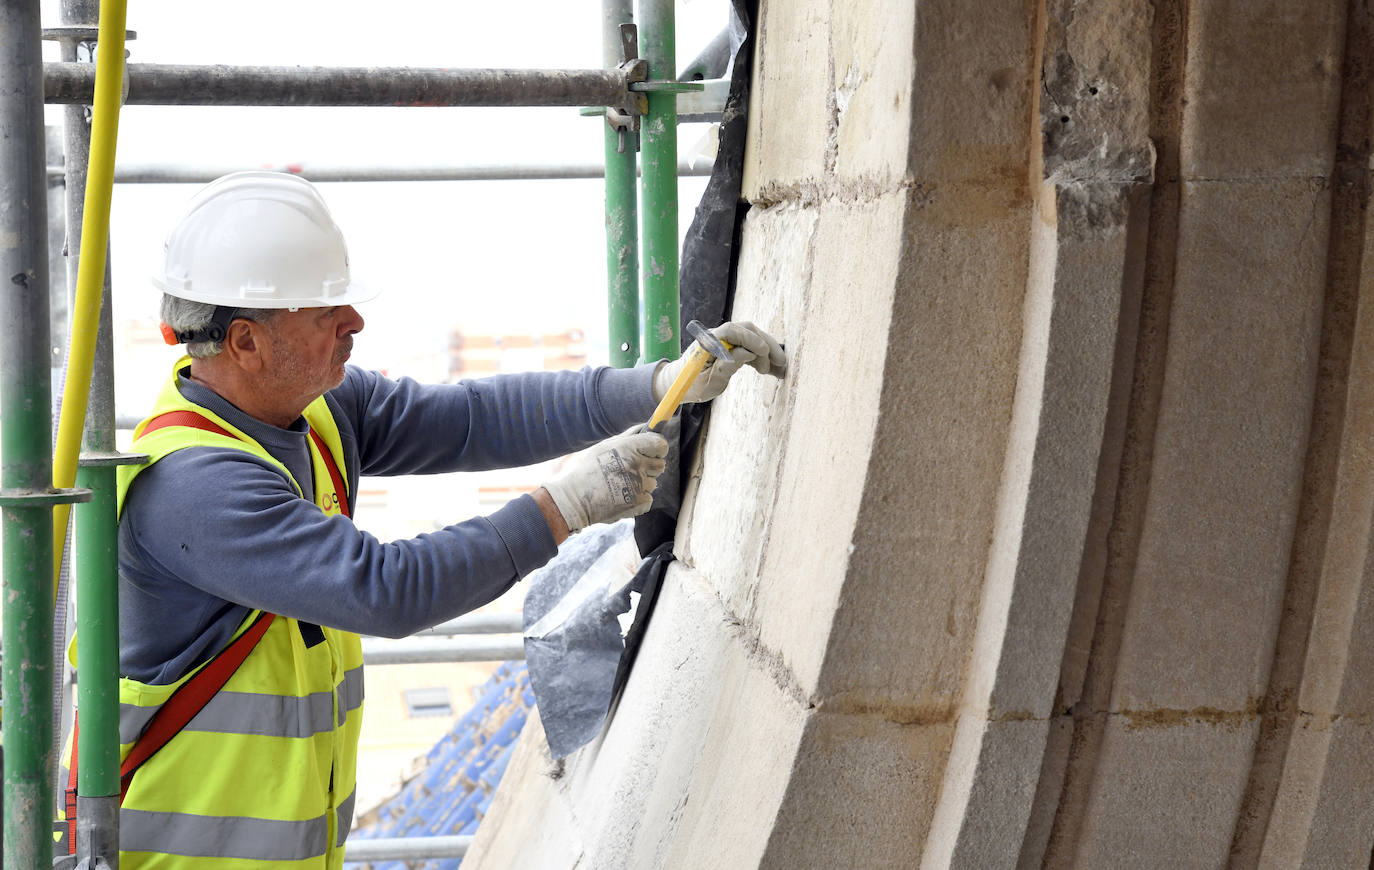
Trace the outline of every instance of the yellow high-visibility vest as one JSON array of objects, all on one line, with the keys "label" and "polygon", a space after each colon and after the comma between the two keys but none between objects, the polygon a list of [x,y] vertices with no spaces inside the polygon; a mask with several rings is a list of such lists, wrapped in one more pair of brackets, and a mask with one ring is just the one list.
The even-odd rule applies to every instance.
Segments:
[{"label": "yellow high-visibility vest", "polygon": [[[341,868],[344,842],[352,823],[363,694],[361,642],[357,634],[307,624],[304,632],[298,620],[278,616],[229,680],[192,721],[135,772],[120,811],[120,866],[126,870],[145,868]],[[165,426],[141,438],[147,419],[135,431],[135,450],[150,455],[149,465],[119,468],[118,504],[121,511],[129,485],[140,471],[176,450],[203,445],[241,449],[272,462],[302,491],[285,467],[233,424],[180,396],[175,373],[190,360],[185,357],[177,363],[148,420],[179,409],[197,413],[228,434],[179,425]],[[172,684],[157,686],[120,678],[120,740],[122,761],[162,703],[197,671]],[[311,439],[316,504],[327,513],[339,513],[346,504],[345,484],[326,463],[318,442]],[[335,468],[343,468],[342,442],[333,416],[321,397],[302,414],[332,455]],[[261,611],[252,611],[234,635],[244,632]]]}]

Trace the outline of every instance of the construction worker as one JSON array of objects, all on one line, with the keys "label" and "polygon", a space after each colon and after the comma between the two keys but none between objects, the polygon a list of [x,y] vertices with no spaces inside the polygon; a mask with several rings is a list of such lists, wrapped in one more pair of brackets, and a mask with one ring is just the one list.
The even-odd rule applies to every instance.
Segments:
[{"label": "construction worker", "polygon": [[[120,470],[120,733],[124,793],[120,819],[120,866],[340,868],[352,817],[363,690],[360,633],[401,638],[490,602],[551,558],[569,533],[646,511],[668,448],[662,436],[628,430],[647,419],[681,362],[501,376],[449,385],[423,385],[345,366],[363,319],[353,307],[375,293],[351,281],[343,237],[313,185],[286,173],[242,172],[223,177],[202,189],[168,237],[162,276],[164,336],[190,353],[176,362],[149,418],[136,427],[133,451],[150,454],[149,464]],[[383,543],[352,524],[359,477],[519,467],[589,447],[542,487],[490,513],[408,540]],[[776,340],[748,324],[727,322],[715,332],[734,347],[735,364],[716,363],[687,399],[714,398],[743,363],[780,377],[786,360]]]}]

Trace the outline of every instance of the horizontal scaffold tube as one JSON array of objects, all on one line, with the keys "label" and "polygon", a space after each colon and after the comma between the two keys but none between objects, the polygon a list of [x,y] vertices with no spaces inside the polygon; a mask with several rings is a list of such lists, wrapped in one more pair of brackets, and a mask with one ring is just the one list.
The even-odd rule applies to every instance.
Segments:
[{"label": "horizontal scaffold tube", "polygon": [[522,637],[515,635],[493,635],[485,637],[438,638],[427,637],[392,640],[364,639],[362,644],[364,663],[370,665],[411,664],[422,663],[487,661],[524,661],[525,653]]},{"label": "horizontal scaffold tube", "polygon": [[[434,69],[358,67],[325,68],[204,65],[130,64],[127,68],[127,105],[293,106],[454,106],[477,107],[520,106],[620,106],[630,102],[627,73],[621,70]],[[44,96],[48,104],[89,104],[94,90],[94,64],[48,62],[44,64]]]},{"label": "horizontal scaffold tube", "polygon": [[[116,166],[114,180],[121,184],[206,183],[229,173],[246,169],[288,172],[315,182],[495,181],[514,180],[592,179],[604,177],[604,165],[600,163],[570,164],[530,164],[447,166],[314,166],[307,164],[289,164],[278,166],[184,166],[128,165]],[[691,163],[679,162],[678,176],[710,176],[714,165],[708,158]],[[49,166],[49,178],[58,179],[64,176],[63,166]]]},{"label": "horizontal scaffold tube", "polygon": [[444,636],[483,634],[520,634],[523,629],[523,618],[521,613],[469,613],[417,633],[417,636],[435,635]]},{"label": "horizontal scaffold tube", "polygon": [[345,862],[359,861],[406,860],[460,858],[465,856],[474,838],[469,835],[449,835],[405,838],[351,839],[346,842]]}]

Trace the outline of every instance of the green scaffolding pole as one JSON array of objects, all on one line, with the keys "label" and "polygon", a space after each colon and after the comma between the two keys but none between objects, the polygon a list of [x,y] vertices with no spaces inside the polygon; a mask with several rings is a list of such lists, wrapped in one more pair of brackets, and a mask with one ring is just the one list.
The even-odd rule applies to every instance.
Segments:
[{"label": "green scaffolding pole", "polygon": [[[607,246],[609,354],[611,366],[632,367],[639,358],[639,283],[636,136],[633,130],[617,129],[610,123],[611,114],[608,109],[605,130],[605,215]],[[633,22],[633,0],[603,0],[603,47],[604,65],[609,69],[618,66],[622,58],[622,42],[620,25]]]},{"label": "green scaffolding pole", "polygon": [[[676,95],[672,90],[653,90],[648,93],[648,113],[643,117],[641,134],[642,216],[643,255],[642,260],[644,302],[642,330],[643,360],[674,359],[680,355],[679,330],[680,326],[677,164],[677,128]],[[649,82],[673,82],[676,77],[674,0],[641,0],[640,52],[649,62]]]},{"label": "green scaffolding pole", "polygon": [[71,496],[52,491],[50,346],[44,121],[39,0],[18,0],[0,6],[0,128],[0,200],[8,205],[0,211],[0,272],[7,288],[0,295],[0,510],[0,538],[3,542],[3,632],[4,864],[18,869],[51,866],[52,781],[52,505]]},{"label": "green scaffolding pole", "polygon": [[[118,852],[119,768],[119,743],[116,476],[113,456],[87,452],[78,471],[78,482],[93,491],[93,501],[75,511],[74,547],[77,605],[77,647],[78,659],[77,708],[80,714],[76,853],[80,858],[103,857],[110,861]],[[88,425],[87,446],[104,439]]]}]

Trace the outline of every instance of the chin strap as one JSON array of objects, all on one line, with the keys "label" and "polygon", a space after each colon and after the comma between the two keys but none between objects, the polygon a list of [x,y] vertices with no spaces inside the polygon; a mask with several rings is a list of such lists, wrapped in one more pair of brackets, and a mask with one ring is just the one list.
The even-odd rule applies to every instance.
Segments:
[{"label": "chin strap", "polygon": [[178,332],[166,323],[159,324],[166,345],[172,345],[204,341],[217,342],[222,341],[227,334],[228,327],[237,314],[238,307],[216,306],[208,325],[199,329]]}]

